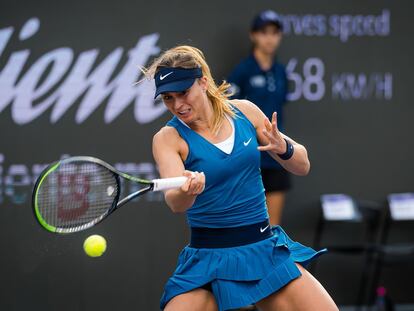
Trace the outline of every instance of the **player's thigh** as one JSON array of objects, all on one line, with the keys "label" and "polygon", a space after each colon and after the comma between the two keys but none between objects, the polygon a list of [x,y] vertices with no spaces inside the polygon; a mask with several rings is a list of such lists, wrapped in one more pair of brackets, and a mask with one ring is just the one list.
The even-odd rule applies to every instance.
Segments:
[{"label": "player's thigh", "polygon": [[208,290],[199,288],[176,296],[170,300],[164,309],[164,311],[217,311],[218,309],[215,299],[212,293]]},{"label": "player's thigh", "polygon": [[338,311],[338,309],[331,297],[323,287],[308,271],[298,264],[297,265],[303,275],[288,284],[279,291],[265,298],[256,304],[261,311],[312,311],[316,310],[321,311]]}]

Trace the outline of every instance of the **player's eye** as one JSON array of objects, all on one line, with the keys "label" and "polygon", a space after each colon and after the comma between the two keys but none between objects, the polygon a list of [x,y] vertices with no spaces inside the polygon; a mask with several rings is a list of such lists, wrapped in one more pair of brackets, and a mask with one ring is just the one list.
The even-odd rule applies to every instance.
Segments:
[{"label": "player's eye", "polygon": [[169,101],[173,98],[171,97],[173,96],[166,95],[162,96],[162,99],[165,101]]}]

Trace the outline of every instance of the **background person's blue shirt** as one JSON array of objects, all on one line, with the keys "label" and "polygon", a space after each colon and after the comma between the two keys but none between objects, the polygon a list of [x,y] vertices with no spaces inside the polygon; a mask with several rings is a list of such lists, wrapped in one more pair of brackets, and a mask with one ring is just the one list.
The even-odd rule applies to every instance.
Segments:
[{"label": "background person's blue shirt", "polygon": [[[278,127],[280,131],[284,132],[283,121],[283,107],[286,101],[288,87],[286,71],[283,65],[275,61],[270,69],[265,71],[261,69],[254,56],[250,56],[237,65],[228,78],[228,82],[231,83],[234,94],[232,98],[237,99],[246,99],[256,104],[264,113],[270,119],[275,110],[278,115]],[[281,165],[274,160],[267,152],[261,152],[261,168],[271,168],[282,169]]]}]

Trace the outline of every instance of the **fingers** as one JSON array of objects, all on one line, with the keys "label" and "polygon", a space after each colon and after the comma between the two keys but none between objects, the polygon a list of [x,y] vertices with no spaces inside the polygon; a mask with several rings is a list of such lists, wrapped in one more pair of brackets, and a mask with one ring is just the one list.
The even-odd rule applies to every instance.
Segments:
[{"label": "fingers", "polygon": [[197,195],[203,192],[203,191],[205,187],[205,174],[202,172],[198,172],[184,171],[182,174],[188,178],[186,182],[181,188],[182,191],[190,195]]},{"label": "fingers", "polygon": [[274,130],[278,128],[277,125],[277,112],[273,112],[272,117],[270,122],[266,117],[264,120],[265,129],[269,131],[273,129]]},{"label": "fingers", "polygon": [[192,172],[188,171],[184,171],[183,174],[183,176],[187,177],[187,181],[181,186],[181,190],[184,192],[188,192],[189,187],[191,183],[192,176]]},{"label": "fingers", "polygon": [[273,132],[278,134],[279,133],[277,121],[277,112],[274,112],[272,116],[272,128]]},{"label": "fingers", "polygon": [[263,129],[262,133],[263,131],[263,133],[269,141],[270,144],[274,144],[276,140],[275,137],[275,135],[270,131]]},{"label": "fingers", "polygon": [[274,147],[270,144],[269,144],[265,146],[259,146],[256,148],[260,151],[268,151],[274,149]]},{"label": "fingers", "polygon": [[260,151],[272,151],[270,150],[276,151],[280,149],[282,149],[278,146],[282,146],[284,141],[278,129],[277,122],[277,111],[272,114],[271,122],[266,118],[264,119],[264,123],[265,127],[262,131],[264,135],[268,140],[269,142],[267,145],[263,146],[259,146],[258,149]]},{"label": "fingers", "polygon": [[266,118],[264,120],[265,129],[268,131],[271,131],[272,129],[272,125],[270,121]]},{"label": "fingers", "polygon": [[194,171],[194,177],[191,182],[189,190],[189,194],[196,195],[200,194],[204,189],[205,185],[205,176],[203,172],[200,173],[196,171],[195,173]]},{"label": "fingers", "polygon": [[269,143],[267,145],[263,146],[258,146],[258,148],[256,148],[260,151],[268,151],[273,149],[274,148],[275,138],[273,134],[272,136],[272,126],[269,120],[267,119],[265,119],[265,126],[266,128],[262,130],[262,132],[266,138],[267,138]]},{"label": "fingers", "polygon": [[266,117],[264,120],[265,129],[269,132],[274,133],[278,133],[277,118],[277,112],[275,112],[272,114],[271,123]]},{"label": "fingers", "polygon": [[272,117],[272,125],[275,126],[277,125],[277,112],[273,112]]}]

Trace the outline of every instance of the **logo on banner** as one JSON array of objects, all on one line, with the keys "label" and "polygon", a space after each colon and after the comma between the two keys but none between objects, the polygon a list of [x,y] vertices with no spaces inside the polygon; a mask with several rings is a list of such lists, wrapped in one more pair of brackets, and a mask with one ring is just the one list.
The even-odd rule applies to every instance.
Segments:
[{"label": "logo on banner", "polygon": [[[128,106],[133,105],[134,116],[137,123],[149,123],[157,118],[166,111],[166,107],[153,99],[155,89],[154,82],[147,79],[138,84],[134,85],[136,81],[143,78],[140,68],[144,67],[150,58],[159,54],[160,48],[156,45],[160,34],[154,33],[139,38],[135,46],[126,52],[124,47],[117,47],[98,64],[97,60],[100,53],[99,49],[93,49],[77,53],[70,47],[61,47],[45,53],[33,61],[27,62],[31,54],[30,48],[11,52],[7,60],[3,59],[9,41],[14,37],[21,42],[33,37],[40,30],[40,20],[35,17],[28,20],[18,32],[14,27],[0,28],[0,61],[5,64],[0,70],[0,113],[10,106],[11,116],[14,122],[21,125],[29,123],[48,111],[51,123],[57,123],[72,106],[76,106],[75,122],[79,124],[85,122],[105,101],[104,118],[104,123],[112,123]],[[122,69],[114,74],[124,55],[128,57]]]}]

